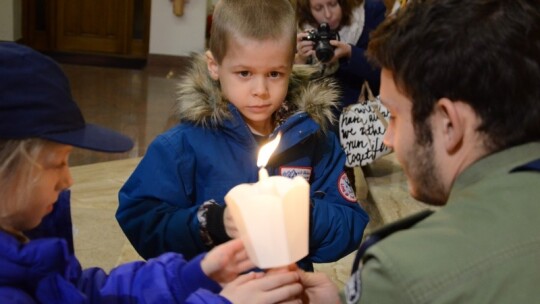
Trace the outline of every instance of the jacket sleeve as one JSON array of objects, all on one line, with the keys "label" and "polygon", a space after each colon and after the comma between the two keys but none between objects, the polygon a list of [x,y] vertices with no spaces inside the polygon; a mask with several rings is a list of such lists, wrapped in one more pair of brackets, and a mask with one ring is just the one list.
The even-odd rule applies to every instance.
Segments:
[{"label": "jacket sleeve", "polygon": [[123,264],[115,268],[107,276],[100,268],[91,268],[84,270],[77,283],[80,291],[87,295],[90,303],[184,303],[191,294],[199,290],[207,290],[205,299],[223,299],[217,294],[222,288],[208,277],[203,273],[200,265],[204,254],[198,256],[187,263],[180,254],[168,253],[145,262],[140,261]]},{"label": "jacket sleeve", "polygon": [[0,303],[21,304],[37,304],[37,302],[29,295],[21,289],[13,287],[5,286],[0,286]]},{"label": "jacket sleeve", "polygon": [[369,220],[367,213],[363,210],[357,201],[352,187],[344,171],[345,155],[335,134],[330,132],[325,139],[320,141],[317,146],[320,153],[316,160],[313,178],[311,184],[311,195],[312,201],[310,225],[310,258],[312,262],[320,263],[336,261],[357,249],[362,239],[364,230]]},{"label": "jacket sleeve", "polygon": [[119,205],[116,216],[120,226],[134,247],[144,259],[155,257],[165,252],[179,252],[189,259],[206,250],[200,236],[197,214],[198,208],[193,199],[195,190],[194,181],[195,177],[194,168],[194,152],[190,150],[190,145],[179,140],[172,143],[169,135],[160,135],[150,145],[145,155],[135,170],[120,190],[119,195]]}]

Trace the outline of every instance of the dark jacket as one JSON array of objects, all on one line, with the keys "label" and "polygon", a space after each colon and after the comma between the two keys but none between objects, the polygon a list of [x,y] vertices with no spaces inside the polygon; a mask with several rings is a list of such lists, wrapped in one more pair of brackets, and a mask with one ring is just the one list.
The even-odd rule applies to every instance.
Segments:
[{"label": "dark jacket", "polygon": [[360,37],[356,43],[351,49],[352,53],[350,59],[342,58],[339,62],[339,68],[335,75],[336,78],[341,87],[342,93],[341,103],[338,112],[341,113],[341,109],[349,105],[357,102],[363,82],[367,80],[373,93],[375,96],[379,94],[380,80],[380,69],[375,67],[369,62],[364,54],[368,45],[370,33],[384,20],[386,9],[384,3],[379,0],[364,0],[365,15],[364,28]]}]

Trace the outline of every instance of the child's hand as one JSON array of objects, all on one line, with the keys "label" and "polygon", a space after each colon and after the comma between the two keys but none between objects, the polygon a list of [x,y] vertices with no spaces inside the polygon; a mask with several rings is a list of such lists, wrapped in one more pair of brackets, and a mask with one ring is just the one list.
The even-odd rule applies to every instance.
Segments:
[{"label": "child's hand", "polygon": [[224,218],[223,220],[226,233],[231,238],[237,238],[239,235],[239,233],[235,223],[229,211],[230,210],[229,208],[225,208],[223,216]]},{"label": "child's hand", "polygon": [[208,252],[201,262],[201,267],[204,273],[210,278],[222,285],[231,281],[236,278],[239,274],[255,267],[255,265],[249,260],[243,244],[240,239],[235,239],[222,244],[214,248]]},{"label": "child's hand", "polygon": [[299,272],[287,271],[285,272],[266,273],[258,272],[253,272],[240,276],[229,284],[227,284],[220,294],[235,304],[250,303],[264,304],[269,303],[302,303],[300,296],[302,292],[302,286],[299,282]]}]

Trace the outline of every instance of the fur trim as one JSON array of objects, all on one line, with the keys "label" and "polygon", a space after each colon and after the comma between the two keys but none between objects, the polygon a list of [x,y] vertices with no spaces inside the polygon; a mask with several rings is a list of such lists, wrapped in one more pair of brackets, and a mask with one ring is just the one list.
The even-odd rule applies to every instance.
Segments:
[{"label": "fur trim", "polygon": [[[201,54],[194,54],[191,58],[191,66],[178,85],[177,96],[177,116],[180,121],[190,121],[197,125],[217,127],[231,115],[228,108],[228,102],[221,93],[219,82],[212,79],[208,72],[205,56]],[[318,72],[316,67],[305,65],[295,65],[291,74],[286,102],[291,109],[291,113],[304,111],[321,126],[322,130],[327,130],[335,120],[333,113],[339,99],[339,90],[337,84],[331,78],[315,79]]]}]

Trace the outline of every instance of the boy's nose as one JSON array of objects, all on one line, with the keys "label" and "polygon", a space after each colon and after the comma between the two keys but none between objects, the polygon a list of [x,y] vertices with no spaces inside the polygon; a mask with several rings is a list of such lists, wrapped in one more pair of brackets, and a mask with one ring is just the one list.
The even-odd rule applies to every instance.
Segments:
[{"label": "boy's nose", "polygon": [[66,166],[61,179],[60,179],[58,187],[62,190],[68,189],[72,184],[73,186],[73,180],[69,167]]},{"label": "boy's nose", "polygon": [[255,82],[253,90],[253,95],[257,96],[262,97],[266,96],[268,93],[268,89],[267,84],[265,79],[261,78],[260,78],[256,80],[255,81]]}]

